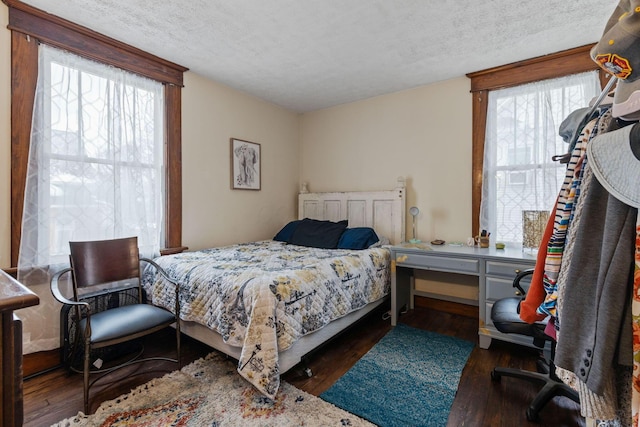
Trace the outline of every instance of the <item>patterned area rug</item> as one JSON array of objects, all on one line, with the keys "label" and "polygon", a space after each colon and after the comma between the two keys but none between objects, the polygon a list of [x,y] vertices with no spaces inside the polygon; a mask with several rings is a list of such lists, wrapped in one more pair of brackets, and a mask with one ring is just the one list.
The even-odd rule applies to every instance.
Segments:
[{"label": "patterned area rug", "polygon": [[369,420],[382,427],[409,426],[446,426],[451,405],[455,397],[460,377],[474,345],[470,342],[398,324],[326,392],[321,394],[321,398],[357,415]]},{"label": "patterned area rug", "polygon": [[198,360],[180,370],[151,381],[118,398],[103,403],[93,415],[87,416],[80,412],[77,416],[66,419],[53,426],[57,427],[96,426],[105,427],[109,426],[150,427],[172,426],[183,427],[266,426],[373,426],[370,423],[314,396],[283,382],[275,400],[267,399],[237,373],[235,364],[217,353],[211,353],[206,358]]}]

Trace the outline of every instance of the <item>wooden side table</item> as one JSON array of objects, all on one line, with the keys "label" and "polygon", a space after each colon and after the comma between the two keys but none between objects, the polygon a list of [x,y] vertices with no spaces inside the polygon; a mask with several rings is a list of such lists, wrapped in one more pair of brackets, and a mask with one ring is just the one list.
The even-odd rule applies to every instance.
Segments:
[{"label": "wooden side table", "polygon": [[2,347],[0,351],[0,362],[2,369],[0,376],[0,405],[2,416],[0,425],[5,426],[23,426],[23,408],[22,361],[22,321],[14,314],[15,310],[39,304],[38,296],[5,272],[0,269],[0,340]]}]

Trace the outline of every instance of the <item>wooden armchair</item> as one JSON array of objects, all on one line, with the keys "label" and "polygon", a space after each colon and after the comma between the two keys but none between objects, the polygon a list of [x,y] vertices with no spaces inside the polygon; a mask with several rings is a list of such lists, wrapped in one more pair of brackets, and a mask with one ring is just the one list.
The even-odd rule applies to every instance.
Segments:
[{"label": "wooden armchair", "polygon": [[[175,285],[175,313],[179,313],[179,285],[167,275],[163,269],[152,260],[139,257],[137,237],[121,239],[79,242],[70,242],[70,267],[56,273],[50,281],[52,295],[59,301],[75,308],[76,342],[83,342],[84,408],[85,413],[89,413],[89,389],[97,380],[110,373],[125,366],[150,360],[164,360],[174,362],[180,367],[180,324],[178,315],[160,307],[144,303],[141,279],[141,262],[149,263],[167,280]],[[156,357],[141,358],[142,351],[118,365],[102,368],[97,364],[97,369],[91,370],[92,350],[127,342],[158,331],[167,327],[175,323],[176,335],[176,358]],[[103,288],[105,284],[113,284],[107,286],[106,292],[117,292],[124,287],[137,286],[137,303],[117,306],[97,313],[92,313],[90,305],[81,299],[90,289]],[[60,278],[67,273],[71,273],[73,296],[66,298],[61,291],[59,284]],[[90,382],[90,374],[100,374],[94,379]]]}]

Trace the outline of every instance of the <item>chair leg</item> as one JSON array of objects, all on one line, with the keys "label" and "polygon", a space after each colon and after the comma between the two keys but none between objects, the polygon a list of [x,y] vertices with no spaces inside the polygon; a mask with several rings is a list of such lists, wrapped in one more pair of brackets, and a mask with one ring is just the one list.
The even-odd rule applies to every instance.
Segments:
[{"label": "chair leg", "polygon": [[539,412],[554,396],[564,396],[579,404],[580,402],[578,393],[560,380],[555,377],[555,367],[552,363],[550,373],[541,373],[512,368],[496,367],[491,373],[491,377],[493,381],[499,381],[502,376],[512,377],[525,380],[543,386],[527,409],[526,416],[529,421],[535,422],[539,421]]},{"label": "chair leg", "polygon": [[89,385],[90,363],[90,346],[88,342],[84,345],[84,358],[83,375],[84,397],[84,410],[85,414],[89,415]]},{"label": "chair leg", "polygon": [[180,322],[178,319],[176,322],[176,348],[178,369],[182,368],[181,359],[181,339]]},{"label": "chair leg", "polygon": [[77,354],[80,350],[80,344],[83,339],[80,335],[79,328],[77,328],[75,334],[72,346],[70,352],[66,355],[67,359],[66,368],[69,372],[73,372],[73,366],[76,359]]},{"label": "chair leg", "polygon": [[539,385],[547,383],[550,379],[548,375],[546,374],[519,369],[513,368],[497,367],[492,371],[491,376],[494,381],[499,381],[500,377],[504,376],[522,379]]},{"label": "chair leg", "polygon": [[579,404],[579,396],[576,391],[567,386],[566,384],[557,382],[550,380],[538,393],[527,410],[526,414],[529,421],[539,421],[539,412],[554,396],[564,396],[569,398]]}]

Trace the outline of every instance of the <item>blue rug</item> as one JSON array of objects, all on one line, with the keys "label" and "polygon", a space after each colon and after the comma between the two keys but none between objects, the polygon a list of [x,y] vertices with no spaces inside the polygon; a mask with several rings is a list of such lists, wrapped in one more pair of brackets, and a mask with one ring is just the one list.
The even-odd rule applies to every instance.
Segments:
[{"label": "blue rug", "polygon": [[388,333],[343,376],[329,389],[319,396],[324,400],[383,427],[433,426],[446,427],[449,412],[455,396],[462,371],[474,346],[473,343],[456,338],[414,328],[403,324],[399,324]]}]

